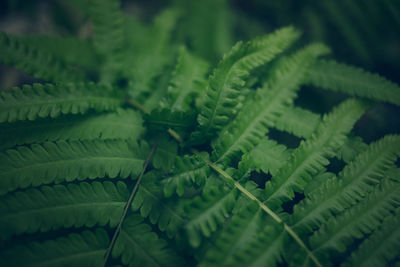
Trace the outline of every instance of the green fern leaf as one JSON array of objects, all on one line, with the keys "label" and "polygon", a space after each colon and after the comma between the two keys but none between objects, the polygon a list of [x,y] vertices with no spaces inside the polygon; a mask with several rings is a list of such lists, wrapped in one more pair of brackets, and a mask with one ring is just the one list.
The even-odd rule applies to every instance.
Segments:
[{"label": "green fern leaf", "polygon": [[191,54],[185,47],[180,47],[178,61],[175,67],[168,91],[168,105],[172,111],[190,111],[194,96],[200,95],[202,87],[206,84],[205,76],[208,71],[208,64],[203,60]]},{"label": "green fern leaf", "polygon": [[232,216],[232,219],[228,227],[224,229],[216,242],[215,247],[210,248],[207,252],[203,260],[199,266],[232,266],[236,264],[236,256],[241,251],[248,246],[249,242],[257,238],[262,229],[262,213],[260,210],[258,205],[254,202],[250,202],[247,207],[240,212]]},{"label": "green fern leaf", "polygon": [[159,177],[162,175],[155,172],[148,172],[143,178],[143,180],[132,202],[132,210],[140,212],[141,216],[148,217],[151,223],[155,224],[157,223],[160,230],[165,231],[169,237],[173,237],[184,223],[185,219],[183,213],[182,201],[174,198],[165,199],[162,185]]},{"label": "green fern leaf", "polygon": [[270,61],[276,56],[283,51],[298,38],[299,33],[292,28],[288,27],[277,31],[275,33],[250,41],[245,44],[240,42],[232,48],[232,49],[223,59],[210,77],[206,91],[205,99],[203,102],[203,106],[198,117],[199,127],[198,131],[193,134],[194,140],[201,143],[206,138],[211,136],[227,124],[232,113],[231,109],[238,105],[237,97],[240,95],[240,91],[244,85],[244,79],[247,78],[252,70]]},{"label": "green fern leaf", "polygon": [[378,184],[384,177],[384,173],[395,162],[399,155],[400,147],[400,136],[391,136],[389,135],[374,143],[361,153],[348,165],[343,170],[338,177],[335,176],[323,183],[319,188],[308,195],[307,198],[294,207],[294,213],[291,219],[295,229],[302,229],[306,228],[307,233],[318,226],[330,217],[330,213],[336,214],[364,199],[372,189],[374,185]]},{"label": "green fern leaf", "polygon": [[194,248],[200,246],[202,234],[206,237],[210,237],[212,232],[217,231],[217,225],[223,223],[230,214],[238,196],[238,190],[231,190],[224,187],[209,187],[208,190],[204,191],[201,197],[200,196],[195,198],[185,207],[188,214],[188,221],[185,226],[186,231],[188,236],[189,242]]},{"label": "green fern leaf", "polygon": [[321,120],[320,115],[312,112],[306,109],[303,109],[298,107],[294,107],[286,111],[280,116],[276,122],[275,126],[278,130],[287,132],[301,138],[309,138],[316,129]]},{"label": "green fern leaf", "polygon": [[326,166],[329,162],[327,158],[335,156],[336,152],[344,143],[346,139],[346,135],[352,128],[354,124],[361,116],[367,107],[364,103],[353,100],[347,100],[337,107],[328,115],[324,117],[322,122],[317,129],[316,134],[310,139],[301,143],[300,147],[293,152],[290,159],[283,165],[276,175],[272,177],[271,181],[266,184],[266,190],[267,198],[266,205],[273,209],[279,208],[282,203],[287,200],[293,199],[295,191],[302,192],[305,186],[312,178],[312,176],[316,174]]},{"label": "green fern leaf", "polygon": [[1,32],[0,33],[0,49],[2,52],[0,55],[0,62],[14,67],[40,79],[51,82],[58,81],[83,81],[84,75],[80,72],[67,67],[60,61],[55,58],[45,50],[40,49],[36,49],[30,46],[29,42],[25,42],[17,37]]},{"label": "green fern leaf", "polygon": [[[170,174],[161,181],[164,186],[164,192],[166,197],[172,196],[175,191],[178,196],[183,196],[186,187],[194,185],[200,185],[204,184],[205,180],[209,176],[210,170],[208,166],[199,156],[195,155],[196,156],[190,156],[178,157],[175,159],[174,168],[171,174]],[[204,157],[209,156],[205,153],[200,154]]]},{"label": "green fern leaf", "polygon": [[362,238],[365,234],[369,234],[379,227],[385,217],[393,216],[392,212],[400,207],[400,183],[386,180],[369,195],[367,199],[345,212],[341,215],[328,221],[325,227],[314,233],[310,240],[310,245],[313,250],[319,257],[323,257],[333,252],[344,252],[347,246],[353,242],[357,238]]},{"label": "green fern leaf", "polygon": [[32,185],[37,186],[43,184],[67,182],[78,180],[101,178],[107,177],[112,178],[118,177],[125,178],[129,176],[135,179],[140,172],[144,162],[144,158],[148,149],[146,144],[140,146],[133,142],[118,140],[94,140],[92,141],[60,141],[55,143],[49,142],[41,144],[34,144],[29,147],[22,146],[15,149],[9,150],[0,154],[0,189],[0,195],[18,188],[25,188]]},{"label": "green fern leaf", "polygon": [[45,118],[49,117],[54,118],[64,114],[83,114],[88,112],[89,110],[102,111],[116,110],[122,103],[122,99],[108,86],[90,83],[88,84],[81,83],[77,84],[60,84],[56,85],[46,84],[35,84],[31,86],[26,85],[21,88],[14,87],[10,92],[0,92],[0,122],[13,122],[19,120],[34,120],[37,118]]},{"label": "green fern leaf", "polygon": [[376,100],[389,102],[400,106],[400,87],[395,84],[376,74],[372,74],[363,70],[362,69],[350,66],[330,60],[330,61],[321,60],[309,70],[308,79],[309,83],[322,88],[346,93],[352,95],[370,98]]},{"label": "green fern leaf", "polygon": [[84,231],[79,234],[74,233],[67,236],[58,238],[54,240],[50,240],[43,242],[31,242],[21,245],[16,245],[3,251],[0,255],[0,264],[3,266],[52,267],[60,266],[98,266],[102,265],[105,252],[109,242],[109,239],[105,230],[101,229],[97,229],[94,231]]},{"label": "green fern leaf", "polygon": [[388,266],[389,262],[393,260],[397,256],[399,256],[398,248],[400,247],[400,213],[398,209],[393,217],[391,216],[385,219],[380,228],[371,234],[366,240],[362,242],[360,246],[351,256],[343,266],[363,266],[367,267],[382,266]]},{"label": "green fern leaf", "polygon": [[85,116],[79,116],[69,115],[60,117],[56,120],[50,119],[43,119],[32,122],[19,122],[0,124],[0,139],[4,141],[0,145],[0,149],[10,148],[16,145],[20,145],[36,143],[42,143],[46,141],[75,140],[113,139],[124,139],[137,140],[144,132],[143,121],[141,115],[135,111],[118,109],[116,112],[96,115],[92,114]]},{"label": "green fern leaf", "polygon": [[12,236],[27,233],[43,232],[62,228],[79,227],[86,226],[91,227],[95,225],[103,226],[108,224],[112,227],[116,226],[120,219],[126,202],[128,198],[128,191],[125,185],[121,181],[114,185],[110,182],[101,183],[97,182],[89,183],[84,182],[79,184],[75,184],[48,186],[43,186],[38,189],[34,188],[24,191],[20,191],[7,195],[1,197],[0,208],[1,212],[0,219],[0,239],[7,239]]},{"label": "green fern leaf", "polygon": [[296,93],[304,79],[305,69],[315,61],[316,57],[327,53],[330,50],[324,46],[319,44],[307,46],[289,58],[283,58],[275,67],[264,88],[257,93],[254,98],[250,98],[236,118],[220,135],[217,140],[213,142],[214,154],[214,159],[224,163],[228,163],[242,152],[243,153],[250,151],[268,131],[268,127],[273,127],[277,119],[285,110],[287,106],[292,104],[293,99],[296,97]]},{"label": "green fern leaf", "polygon": [[151,227],[143,222],[143,219],[137,215],[132,215],[126,219],[121,229],[121,231],[113,249],[112,254],[114,258],[120,257],[123,263],[130,266],[178,266],[182,263],[181,259],[177,257],[173,251],[167,247],[167,242],[157,236],[157,234],[151,231]]}]

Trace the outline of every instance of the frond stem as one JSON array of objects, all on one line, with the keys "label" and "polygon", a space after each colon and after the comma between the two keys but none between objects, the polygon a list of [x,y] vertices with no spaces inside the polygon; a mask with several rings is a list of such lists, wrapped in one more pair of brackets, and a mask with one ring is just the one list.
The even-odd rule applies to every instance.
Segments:
[{"label": "frond stem", "polygon": [[113,237],[107,250],[104,258],[104,262],[103,267],[105,267],[106,266],[112,250],[118,236],[121,230],[122,225],[131,204],[139,186],[143,176],[157,148],[157,141],[153,146],[145,161],[141,172],[137,180],[128,200],[126,204],[122,215],[119,223],[114,233]]},{"label": "frond stem", "polygon": [[[252,194],[237,181],[233,178],[227,173],[214,163],[207,159],[202,157],[205,162],[221,176],[232,184],[241,192],[250,199],[256,201],[261,208],[263,210],[269,215],[278,223],[283,223],[284,229],[298,244],[301,247],[305,250],[310,259],[314,262],[317,267],[322,267],[322,265],[312,252],[294,231],[290,226],[283,222],[281,218],[256,197]],[[193,151],[193,152],[201,157],[201,156],[197,151]]]},{"label": "frond stem", "polygon": [[127,98],[125,102],[130,106],[141,111],[146,114],[150,114],[150,112],[146,107],[142,105],[138,102],[135,100],[131,98]]}]

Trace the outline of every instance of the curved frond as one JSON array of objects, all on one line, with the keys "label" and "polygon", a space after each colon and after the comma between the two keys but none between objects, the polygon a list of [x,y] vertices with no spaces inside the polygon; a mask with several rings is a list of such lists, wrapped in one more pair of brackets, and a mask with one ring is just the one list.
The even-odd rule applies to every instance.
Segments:
[{"label": "curved frond", "polygon": [[312,176],[316,174],[324,168],[329,163],[328,158],[335,156],[336,152],[344,143],[346,139],[346,135],[364,112],[366,108],[366,104],[352,99],[342,103],[329,114],[325,116],[316,131],[316,134],[306,141],[301,143],[299,147],[292,154],[290,158],[272,178],[266,185],[266,193],[267,197],[266,204],[269,208],[275,209],[279,208],[284,201],[291,200],[294,196],[294,192],[302,192],[305,186],[312,178]]},{"label": "curved frond", "polygon": [[39,267],[74,266],[101,266],[104,261],[104,257],[109,241],[106,231],[102,229],[97,229],[94,231],[84,231],[79,234],[74,233],[67,236],[42,242],[31,242],[11,247],[0,253],[0,264],[3,266],[16,266]]},{"label": "curved frond", "polygon": [[202,236],[210,237],[212,232],[217,231],[217,226],[225,222],[226,218],[229,217],[238,196],[238,192],[236,189],[232,190],[222,186],[218,187],[213,186],[208,188],[208,190],[204,190],[202,195],[195,198],[185,207],[188,214],[188,220],[185,226],[189,242],[193,247],[197,247],[201,244]]},{"label": "curved frond", "polygon": [[45,118],[49,117],[54,118],[64,114],[82,114],[87,113],[90,109],[98,112],[103,111],[116,110],[122,103],[122,98],[117,95],[109,86],[91,83],[80,83],[76,84],[68,83],[55,85],[49,84],[34,84],[33,86],[25,85],[21,88],[14,87],[11,91],[0,92],[0,122],[12,122],[20,120],[34,120],[38,118]]},{"label": "curved frond", "polygon": [[179,51],[179,57],[168,88],[168,104],[172,111],[190,111],[194,96],[197,96],[201,93],[202,87],[205,87],[206,81],[205,76],[208,71],[208,66],[207,62],[191,54],[185,47],[181,47]]},{"label": "curved frond", "polygon": [[102,183],[98,182],[88,183],[84,182],[79,184],[44,186],[38,189],[34,188],[9,194],[1,197],[0,208],[0,239],[7,239],[11,236],[26,233],[44,232],[57,229],[64,228],[100,225],[103,226],[109,223],[111,227],[116,226],[119,221],[128,197],[128,191],[125,185],[121,182],[114,184],[110,182],[106,182]]},{"label": "curved frond", "polygon": [[339,253],[344,252],[347,247],[356,239],[361,238],[377,229],[381,224],[385,217],[393,216],[393,212],[400,207],[400,183],[387,180],[385,180],[370,194],[366,200],[359,203],[339,216],[330,220],[318,231],[314,233],[310,240],[310,245],[316,255],[322,258],[333,253]]},{"label": "curved frond", "polygon": [[125,178],[129,176],[136,179],[142,168],[145,156],[148,149],[146,145],[139,146],[134,142],[119,140],[95,140],[91,141],[70,141],[48,142],[41,144],[34,144],[29,147],[22,146],[0,153],[0,195],[18,188],[25,188],[31,186],[38,186],[43,184],[67,182],[78,180],[101,178],[108,177],[113,178],[117,177]]},{"label": "curved frond", "polygon": [[249,99],[232,123],[227,126],[213,143],[215,160],[222,162],[227,163],[242,153],[246,153],[252,149],[268,131],[268,127],[273,127],[280,115],[292,104],[293,100],[297,95],[297,91],[304,80],[305,71],[309,65],[313,64],[316,58],[329,52],[328,48],[320,44],[315,44],[306,47],[288,58],[282,58],[273,69],[263,89],[259,90],[254,97]]},{"label": "curved frond", "polygon": [[276,173],[290,157],[290,151],[283,145],[279,144],[273,140],[268,139],[264,139],[254,148],[248,153],[250,156],[255,169],[257,170],[261,170],[265,173],[269,173],[274,176]]},{"label": "curved frond", "polygon": [[226,54],[213,73],[210,77],[202,104],[202,108],[198,117],[199,127],[197,131],[193,133],[193,138],[196,142],[201,143],[227,124],[232,114],[232,108],[236,107],[238,103],[237,97],[241,94],[240,90],[244,87],[245,80],[252,70],[270,61],[282,52],[298,38],[299,33],[291,27],[286,27],[271,34],[263,37],[257,38],[244,44],[240,42],[234,46],[230,52]]},{"label": "curved frond", "polygon": [[12,66],[29,74],[35,77],[49,82],[62,81],[82,81],[84,77],[83,73],[68,67],[61,61],[52,56],[48,51],[30,46],[29,41],[24,41],[17,37],[0,31],[0,62],[4,64]]},{"label": "curved frond", "polygon": [[284,131],[294,135],[298,137],[305,138],[309,138],[316,129],[321,120],[320,115],[312,112],[308,110],[297,107],[292,108],[287,110],[277,119],[275,126],[278,130]]},{"label": "curved frond", "polygon": [[[175,159],[174,168],[171,174],[167,175],[162,181],[164,192],[166,197],[170,197],[176,192],[178,196],[182,196],[186,187],[194,185],[203,185],[210,172],[208,165],[199,157],[200,156],[195,155],[191,156],[178,157]],[[206,157],[209,156],[203,153],[202,155]]]},{"label": "curved frond", "polygon": [[142,218],[137,215],[131,215],[125,220],[112,252],[113,258],[121,257],[122,262],[127,265],[132,266],[179,266],[183,261],[170,249],[167,246],[167,242],[164,240],[158,237],[156,233],[152,231],[150,226],[144,223]]},{"label": "curved frond", "polygon": [[400,210],[397,210],[395,215],[385,219],[379,229],[374,232],[364,241],[361,244],[344,265],[345,267],[354,266],[363,266],[367,267],[382,266],[388,266],[388,263],[397,256],[400,256],[398,248],[400,247]]},{"label": "curved frond", "polygon": [[236,255],[245,249],[254,239],[255,241],[263,229],[262,212],[259,207],[255,202],[250,202],[250,204],[239,212],[233,215],[231,221],[227,227],[223,229],[214,247],[211,247],[207,252],[203,260],[199,266],[234,266],[236,263]]},{"label": "curved frond", "polygon": [[304,229],[308,232],[320,225],[329,217],[331,213],[336,214],[364,199],[377,183],[384,179],[385,171],[393,165],[399,155],[400,147],[400,136],[392,136],[388,135],[380,140],[371,144],[340,172],[338,177],[334,176],[322,184],[319,188],[308,195],[305,199],[295,206],[293,216],[291,219],[292,223],[296,229]]},{"label": "curved frond", "polygon": [[179,199],[173,198],[165,199],[163,189],[160,179],[161,175],[155,172],[148,172],[144,177],[136,194],[132,202],[132,210],[136,211],[138,210],[143,217],[148,217],[151,223],[158,224],[159,229],[166,232],[169,237],[173,237],[184,223],[185,221],[182,203]]},{"label": "curved frond", "polygon": [[396,84],[391,82],[376,74],[372,74],[361,69],[351,66],[333,61],[320,60],[309,70],[308,81],[309,83],[321,88],[330,90],[343,92],[352,95],[370,98],[376,100],[389,102],[400,106],[400,87]]},{"label": "curved frond", "polygon": [[55,120],[48,118],[34,121],[34,122],[29,121],[0,124],[0,138],[2,142],[0,145],[0,149],[10,148],[17,145],[37,143],[42,143],[46,141],[75,140],[113,139],[124,139],[137,140],[144,132],[143,121],[142,117],[139,113],[132,110],[125,110],[119,109],[115,112],[102,114],[89,114],[86,116],[79,116],[71,115],[63,116]]}]

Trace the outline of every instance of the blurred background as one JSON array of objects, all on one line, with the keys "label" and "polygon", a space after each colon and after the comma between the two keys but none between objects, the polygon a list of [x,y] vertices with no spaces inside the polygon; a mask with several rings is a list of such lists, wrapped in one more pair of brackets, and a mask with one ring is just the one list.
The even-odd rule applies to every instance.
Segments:
[{"label": "blurred background", "polygon": [[[155,15],[165,8],[173,6],[183,10],[182,19],[174,33],[174,42],[185,43],[193,52],[215,64],[221,57],[237,40],[247,40],[257,35],[264,34],[282,26],[293,25],[304,32],[300,45],[316,41],[323,42],[332,48],[334,58],[341,62],[351,64],[381,75],[400,85],[400,0],[301,0],[288,0],[284,1],[264,0],[123,0],[120,5],[126,15],[145,24],[151,22]],[[0,0],[0,30],[17,35],[35,35],[42,34],[64,36],[77,36],[84,39],[91,37],[91,29],[84,0]],[[356,133],[362,136],[367,142],[378,138],[388,133],[400,133],[400,109],[390,104],[378,104],[357,124]],[[303,88],[297,101],[300,106],[306,107],[318,112],[326,112],[346,96],[319,90],[315,88]],[[6,89],[12,86],[35,82],[35,79],[13,68],[0,64],[0,89]]]}]

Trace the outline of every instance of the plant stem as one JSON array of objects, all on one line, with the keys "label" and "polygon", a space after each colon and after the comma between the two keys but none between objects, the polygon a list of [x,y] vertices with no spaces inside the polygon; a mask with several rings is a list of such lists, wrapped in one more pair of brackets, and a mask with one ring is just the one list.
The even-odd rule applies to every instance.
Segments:
[{"label": "plant stem", "polygon": [[[283,222],[283,220],[274,212],[270,209],[262,202],[256,197],[252,194],[237,181],[228,174],[217,165],[207,159],[202,157],[203,160],[213,169],[225,179],[231,183],[241,192],[250,199],[256,201],[261,208],[263,210],[269,215],[278,223],[283,223],[284,229],[298,244],[301,247],[305,250],[310,259],[314,262],[317,267],[322,267],[322,265],[309,248],[305,244],[290,226]],[[201,155],[196,151],[193,152],[201,157]]]},{"label": "plant stem", "polygon": [[146,114],[150,114],[150,112],[147,108],[136,101],[135,100],[131,98],[127,98],[126,101],[126,102],[128,105],[133,107],[141,111]]},{"label": "plant stem", "polygon": [[148,156],[145,161],[141,172],[132,191],[128,200],[126,204],[122,215],[119,223],[114,233],[113,237],[107,250],[104,258],[104,262],[103,267],[105,267],[107,263],[117,238],[121,230],[122,225],[125,218],[133,200],[135,193],[136,193],[141,181],[144,174],[157,148],[157,141],[153,146]]}]

